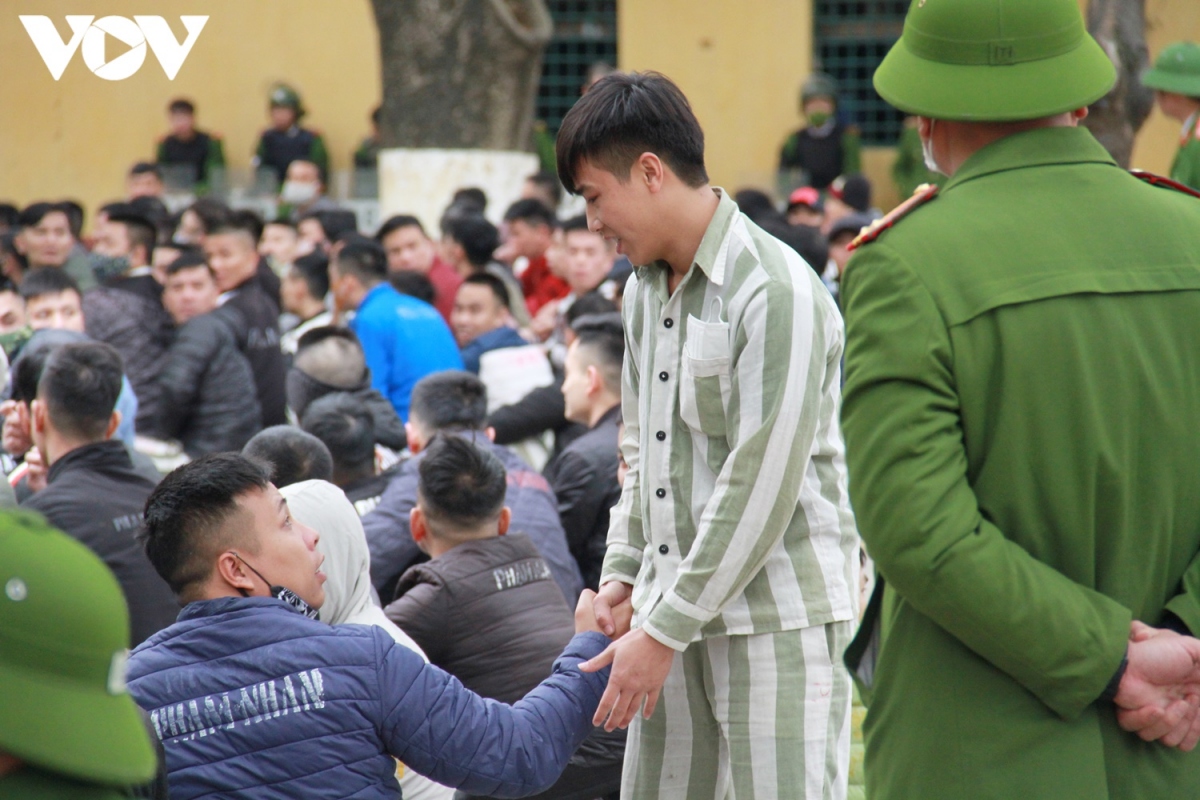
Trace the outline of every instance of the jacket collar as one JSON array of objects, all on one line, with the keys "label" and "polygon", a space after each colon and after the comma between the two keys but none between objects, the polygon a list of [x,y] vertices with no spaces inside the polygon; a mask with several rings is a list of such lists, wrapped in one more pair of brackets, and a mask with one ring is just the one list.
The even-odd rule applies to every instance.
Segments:
[{"label": "jacket collar", "polygon": [[602,416],[592,428],[594,430],[607,425],[611,425],[615,426],[619,424],[621,417],[621,404],[618,402]]},{"label": "jacket collar", "polygon": [[984,147],[970,157],[946,184],[942,192],[950,191],[959,185],[977,178],[1006,171],[1042,166],[1093,163],[1117,167],[1117,163],[1086,128],[1044,128],[1011,135]]},{"label": "jacket collar", "polygon": [[47,474],[47,482],[52,483],[65,473],[76,469],[90,471],[119,469],[132,470],[132,462],[123,442],[114,439],[82,446],[69,452],[54,462]]},{"label": "jacket collar", "polygon": [[296,609],[273,597],[224,597],[191,602],[183,608],[178,618],[180,622],[188,620],[212,617],[232,612],[259,609],[269,612],[276,611],[300,614]]}]

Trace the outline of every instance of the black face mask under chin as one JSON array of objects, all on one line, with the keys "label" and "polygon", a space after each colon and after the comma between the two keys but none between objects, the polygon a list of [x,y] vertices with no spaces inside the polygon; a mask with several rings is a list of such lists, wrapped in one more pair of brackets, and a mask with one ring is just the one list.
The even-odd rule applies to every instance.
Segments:
[{"label": "black face mask under chin", "polygon": [[[231,551],[238,559],[267,585],[272,596],[290,606],[308,618],[319,621],[319,610],[313,607],[291,590],[285,587],[273,584],[236,552]],[[239,588],[239,592],[245,597],[250,597],[249,591]]]}]

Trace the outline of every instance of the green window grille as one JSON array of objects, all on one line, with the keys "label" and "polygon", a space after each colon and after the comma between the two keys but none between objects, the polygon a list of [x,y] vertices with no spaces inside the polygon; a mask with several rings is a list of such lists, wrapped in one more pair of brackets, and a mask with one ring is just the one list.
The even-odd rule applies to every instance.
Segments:
[{"label": "green window grille", "polygon": [[910,0],[817,0],[814,4],[814,69],[828,73],[836,80],[839,90],[839,103],[847,118],[861,129],[863,143],[871,145],[894,145],[900,136],[905,115],[887,104],[874,90],[872,80],[875,70],[901,34]]},{"label": "green window grille", "polygon": [[547,0],[547,6],[554,21],[555,32],[544,53],[542,75],[538,93],[537,110],[538,118],[544,121],[552,134],[557,132],[563,118],[579,97],[580,89],[586,80],[589,68],[596,62],[604,62],[615,66],[617,58],[617,33],[616,0]]}]

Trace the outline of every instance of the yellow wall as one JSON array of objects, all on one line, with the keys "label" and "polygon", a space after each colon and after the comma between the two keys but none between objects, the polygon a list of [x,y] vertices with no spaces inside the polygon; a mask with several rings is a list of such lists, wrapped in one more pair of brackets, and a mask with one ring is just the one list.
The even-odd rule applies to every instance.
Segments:
[{"label": "yellow wall", "polygon": [[[99,204],[122,195],[124,174],[133,162],[153,158],[156,138],[166,132],[166,104],[177,95],[191,98],[197,105],[200,127],[223,134],[230,170],[247,169],[260,132],[267,125],[267,95],[272,82],[284,79],[300,89],[310,113],[304,122],[324,133],[334,169],[349,167],[352,152],[369,128],[369,114],[380,97],[377,37],[367,0],[196,0],[169,3],[151,0],[2,0],[0,8],[0,201],[23,203],[38,199],[79,198],[91,214]],[[149,53],[140,71],[125,81],[109,82],[91,74],[77,51],[59,82],[53,80],[17,16],[25,13],[51,16],[62,35],[69,36],[65,14],[126,15],[140,14],[165,16],[179,40],[184,36],[179,14],[199,14],[211,17],[174,82],[168,80],[153,53]],[[110,46],[110,53],[119,54],[125,48]]]},{"label": "yellow wall", "polygon": [[[1200,41],[1200,3],[1195,0],[1146,0],[1147,38],[1152,60],[1156,57],[1166,45],[1185,39]],[[1167,174],[1178,145],[1181,130],[1180,122],[1165,117],[1157,108],[1139,134],[1132,161],[1132,166],[1162,174]]]},{"label": "yellow wall", "polygon": [[640,0],[618,0],[619,56],[622,70],[657,70],[672,78],[688,96],[706,135],[707,166],[714,182],[732,191],[748,186],[772,189],[779,149],[788,133],[800,125],[797,104],[799,86],[811,68],[812,4],[801,0]]}]

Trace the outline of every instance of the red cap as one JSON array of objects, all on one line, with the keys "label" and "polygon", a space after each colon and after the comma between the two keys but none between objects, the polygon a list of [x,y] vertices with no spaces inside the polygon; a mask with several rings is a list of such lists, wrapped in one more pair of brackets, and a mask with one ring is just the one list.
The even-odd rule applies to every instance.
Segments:
[{"label": "red cap", "polygon": [[801,187],[794,190],[789,197],[788,202],[789,207],[800,205],[808,206],[812,208],[816,208],[820,206],[820,195],[819,191],[811,187]]}]

